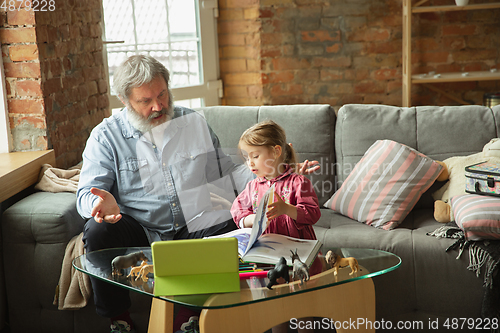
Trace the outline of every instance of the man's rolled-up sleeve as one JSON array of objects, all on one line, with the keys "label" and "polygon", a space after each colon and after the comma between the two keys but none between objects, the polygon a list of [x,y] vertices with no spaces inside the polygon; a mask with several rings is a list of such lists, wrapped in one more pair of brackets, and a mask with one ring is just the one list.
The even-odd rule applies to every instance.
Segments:
[{"label": "man's rolled-up sleeve", "polygon": [[116,179],[115,168],[112,151],[103,139],[99,140],[93,131],[88,141],[83,153],[83,162],[77,193],[77,212],[84,218],[91,218],[91,212],[98,197],[94,195],[89,191],[94,187],[111,192],[111,190]]}]

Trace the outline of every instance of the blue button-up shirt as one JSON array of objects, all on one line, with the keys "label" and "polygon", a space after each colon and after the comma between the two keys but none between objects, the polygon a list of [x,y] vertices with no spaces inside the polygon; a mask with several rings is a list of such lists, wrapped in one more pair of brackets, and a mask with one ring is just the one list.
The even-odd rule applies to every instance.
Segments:
[{"label": "blue button-up shirt", "polygon": [[[235,181],[239,184],[245,184],[254,177],[246,167],[236,165],[222,152],[218,138],[208,125],[204,117],[197,112],[181,107],[175,107],[173,119],[144,134],[137,130],[128,122],[126,109],[106,119],[93,130],[87,142],[83,155],[83,162],[77,194],[77,210],[85,218],[90,218],[92,208],[98,198],[89,191],[93,187],[109,191],[115,198],[122,214],[130,215],[142,225],[150,241],[172,239],[177,229],[186,226],[190,232],[206,228],[231,219],[229,208],[238,191]],[[228,205],[220,204],[222,197],[228,201]]]}]

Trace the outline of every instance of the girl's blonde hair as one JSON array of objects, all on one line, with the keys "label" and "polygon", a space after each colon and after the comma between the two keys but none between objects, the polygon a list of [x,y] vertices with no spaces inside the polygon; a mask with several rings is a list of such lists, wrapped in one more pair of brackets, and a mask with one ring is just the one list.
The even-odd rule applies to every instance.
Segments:
[{"label": "girl's blonde hair", "polygon": [[239,146],[243,143],[252,146],[265,146],[271,148],[275,147],[277,145],[281,146],[282,152],[283,162],[289,164],[293,171],[297,172],[297,154],[291,145],[287,143],[286,135],[283,128],[272,120],[267,120],[256,124],[246,130],[241,136],[239,142]]}]

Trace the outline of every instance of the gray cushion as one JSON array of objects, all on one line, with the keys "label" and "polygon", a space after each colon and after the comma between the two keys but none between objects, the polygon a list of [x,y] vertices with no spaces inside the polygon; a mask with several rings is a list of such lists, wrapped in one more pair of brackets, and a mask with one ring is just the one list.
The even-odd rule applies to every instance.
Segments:
[{"label": "gray cushion", "polygon": [[[443,160],[452,156],[463,156],[468,155],[482,151],[483,147],[487,143],[493,138],[497,137],[500,129],[500,108],[493,110],[483,106],[457,106],[437,107],[423,106],[416,108],[417,112],[417,121],[415,130],[417,133],[417,144],[416,149],[434,159]],[[466,141],[464,135],[469,138]]]},{"label": "gray cushion", "polygon": [[[380,105],[362,105],[352,104],[343,106],[339,111],[336,127],[335,140],[337,155],[337,172],[339,176],[339,181],[343,182],[354,166],[361,158],[366,150],[378,139],[389,139],[407,145],[436,160],[443,160],[452,156],[461,156],[479,152],[490,139],[497,137],[500,129],[500,106],[492,109],[483,106],[437,107],[425,106],[408,108]],[[469,133],[474,136],[474,140],[464,140],[464,135]]]}]

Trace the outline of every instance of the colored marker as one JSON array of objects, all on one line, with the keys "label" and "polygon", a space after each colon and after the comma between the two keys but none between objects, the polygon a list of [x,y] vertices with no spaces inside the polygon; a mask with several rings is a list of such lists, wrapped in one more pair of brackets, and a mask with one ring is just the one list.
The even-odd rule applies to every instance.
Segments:
[{"label": "colored marker", "polygon": [[245,279],[249,279],[253,277],[262,278],[267,277],[267,271],[254,271],[252,272],[247,272],[239,273],[240,279],[241,280]]}]

